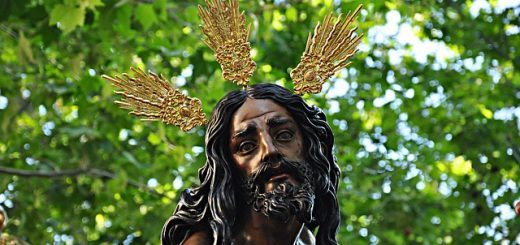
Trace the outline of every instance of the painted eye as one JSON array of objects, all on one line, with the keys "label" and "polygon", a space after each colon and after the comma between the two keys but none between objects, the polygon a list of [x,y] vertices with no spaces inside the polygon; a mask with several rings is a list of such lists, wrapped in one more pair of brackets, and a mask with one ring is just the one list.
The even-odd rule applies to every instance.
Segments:
[{"label": "painted eye", "polygon": [[248,153],[255,149],[256,148],[256,144],[255,144],[251,142],[242,142],[244,143],[240,144],[239,148],[239,152],[242,153]]},{"label": "painted eye", "polygon": [[278,135],[277,133],[276,140],[280,141],[284,141],[286,142],[292,140],[293,136],[294,136],[292,132],[285,130],[286,131],[281,131]]}]

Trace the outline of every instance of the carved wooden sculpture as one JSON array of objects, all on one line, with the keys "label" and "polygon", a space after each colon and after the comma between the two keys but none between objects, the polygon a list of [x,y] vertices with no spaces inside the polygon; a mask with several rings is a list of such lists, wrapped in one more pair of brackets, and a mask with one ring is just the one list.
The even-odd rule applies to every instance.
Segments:
[{"label": "carved wooden sculpture", "polygon": [[[200,186],[184,191],[173,214],[162,228],[162,244],[337,244],[335,236],[339,225],[340,213],[336,196],[340,171],[332,152],[334,137],[323,112],[317,107],[307,105],[299,95],[307,93],[319,93],[324,82],[338,71],[349,64],[348,59],[354,55],[361,36],[355,34],[356,28],[351,25],[361,6],[343,19],[340,15],[335,22],[332,15],[328,15],[321,25],[317,25],[313,35],[309,34],[308,42],[300,63],[290,74],[296,86],[294,93],[282,87],[272,84],[248,85],[256,66],[250,55],[249,30],[246,26],[244,14],[239,11],[238,0],[206,0],[207,7],[199,7],[199,13],[203,22],[202,31],[206,37],[204,41],[215,53],[216,59],[221,64],[224,78],[242,86],[242,90],[230,92],[217,104],[207,125],[206,136],[206,163],[199,171]],[[161,76],[134,69],[135,77],[123,74],[124,78],[103,76],[119,89],[116,93],[123,96],[118,105],[147,120],[158,120],[179,126],[184,131],[206,123],[199,100],[185,96],[172,86]]]}]

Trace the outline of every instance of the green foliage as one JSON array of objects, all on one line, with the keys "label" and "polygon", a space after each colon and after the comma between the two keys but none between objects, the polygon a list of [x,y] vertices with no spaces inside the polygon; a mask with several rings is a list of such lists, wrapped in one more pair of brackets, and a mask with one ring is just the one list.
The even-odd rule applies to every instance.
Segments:
[{"label": "green foliage", "polygon": [[[0,205],[6,208],[11,220],[5,231],[33,243],[112,244],[132,241],[137,244],[158,243],[162,224],[172,212],[182,190],[197,183],[197,170],[204,162],[204,127],[185,133],[158,123],[144,123],[114,106],[113,88],[100,78],[101,74],[113,75],[135,66],[161,73],[190,95],[202,99],[207,115],[222,96],[237,87],[223,79],[211,50],[202,43],[196,3],[188,1],[62,0],[0,1]],[[307,101],[324,109],[336,135],[336,154],[343,174],[338,196],[342,213],[342,223],[338,234],[339,244],[470,243],[519,239],[520,219],[511,216],[513,202],[518,200],[520,172],[520,102],[519,6],[500,6],[497,0],[479,10],[472,1],[393,1],[367,2],[358,19],[359,30],[365,34],[360,50],[350,66],[329,82],[321,95],[305,97]],[[331,11],[349,12],[361,1],[240,1],[252,26],[251,41],[258,68],[252,82],[276,82],[292,88],[288,71],[299,62],[309,31]]]}]

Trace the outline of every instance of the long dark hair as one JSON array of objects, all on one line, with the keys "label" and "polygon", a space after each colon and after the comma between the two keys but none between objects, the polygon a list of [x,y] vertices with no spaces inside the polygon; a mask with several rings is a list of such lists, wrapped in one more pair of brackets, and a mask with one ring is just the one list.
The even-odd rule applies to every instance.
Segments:
[{"label": "long dark hair", "polygon": [[336,196],[340,171],[332,151],[334,141],[334,137],[323,112],[318,107],[307,105],[301,97],[294,94],[282,87],[274,84],[258,84],[243,90],[230,92],[218,103],[213,112],[206,133],[206,163],[199,171],[200,186],[184,191],[173,214],[164,225],[162,232],[162,244],[179,244],[188,236],[196,231],[203,231],[210,232],[213,237],[213,244],[231,244],[232,228],[235,223],[237,206],[237,196],[238,191],[232,178],[236,172],[229,148],[230,130],[231,122],[234,112],[244,103],[247,98],[260,99],[270,99],[287,109],[292,115],[295,121],[299,123],[307,153],[307,160],[311,165],[316,180],[314,184],[316,199],[313,215],[315,219],[312,223],[305,225],[311,230],[318,228],[316,239],[317,244],[338,244],[335,237],[340,219],[339,208]]}]

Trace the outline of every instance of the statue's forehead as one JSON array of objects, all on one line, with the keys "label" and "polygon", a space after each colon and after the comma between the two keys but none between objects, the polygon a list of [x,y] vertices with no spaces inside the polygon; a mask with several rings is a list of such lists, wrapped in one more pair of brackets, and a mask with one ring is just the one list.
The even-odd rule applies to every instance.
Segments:
[{"label": "statue's forehead", "polygon": [[263,117],[268,118],[279,116],[283,116],[288,117],[292,119],[291,115],[284,107],[269,99],[259,99],[247,98],[240,108],[234,113],[233,118],[233,124],[235,127],[241,124],[246,123],[250,121],[254,121],[258,119],[262,119]]}]

